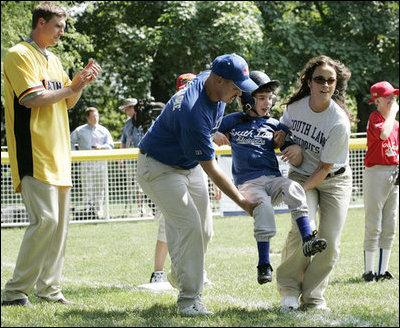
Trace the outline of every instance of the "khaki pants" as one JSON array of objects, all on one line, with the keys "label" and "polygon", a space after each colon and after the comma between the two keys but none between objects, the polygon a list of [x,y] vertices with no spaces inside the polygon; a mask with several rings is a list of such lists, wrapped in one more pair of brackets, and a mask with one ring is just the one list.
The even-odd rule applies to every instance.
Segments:
[{"label": "khaki pants", "polygon": [[146,155],[139,154],[138,163],[138,181],[144,191],[162,213],[165,219],[166,236],[172,265],[171,272],[177,279],[179,286],[178,305],[180,309],[192,305],[195,301],[200,300],[203,287],[204,256],[213,234],[211,206],[210,208],[207,179],[200,165],[190,170],[184,170],[166,165]]},{"label": "khaki pants", "polygon": [[[307,192],[306,194],[311,224],[318,228],[318,237],[326,239],[328,244],[326,249],[322,253],[318,253],[311,258],[304,256],[302,250],[302,242],[296,223],[292,218],[292,227],[288,234],[286,242],[282,251],[281,263],[277,270],[277,276],[278,290],[281,296],[301,296],[301,305],[326,305],[323,295],[328,284],[329,276],[334,266],[338,259],[340,251],[340,241],[342,232],[345,222],[352,191],[352,180],[350,167],[344,173],[336,177],[328,178],[323,181],[315,188]],[[289,178],[303,184],[307,177],[295,172],[290,172]],[[316,215],[319,210],[319,225],[317,225]]]},{"label": "khaki pants", "polygon": [[42,182],[30,176],[25,176],[21,182],[21,187],[22,197],[28,213],[30,222],[23,237],[14,271],[13,278],[6,283],[4,290],[3,300],[8,301],[26,298],[36,285],[36,295],[51,300],[58,300],[62,295],[60,284],[64,259],[69,218],[70,192],[71,188],[63,188],[50,185]]}]

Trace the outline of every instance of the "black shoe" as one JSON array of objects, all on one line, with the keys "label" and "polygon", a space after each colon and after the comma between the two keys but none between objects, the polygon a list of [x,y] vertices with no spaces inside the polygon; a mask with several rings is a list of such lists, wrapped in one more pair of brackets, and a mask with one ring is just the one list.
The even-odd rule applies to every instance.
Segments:
[{"label": "black shoe", "polygon": [[373,271],[368,271],[370,272],[367,272],[362,275],[362,279],[366,282],[372,282],[374,281],[376,277],[375,273],[371,272]]},{"label": "black shoe", "polygon": [[24,299],[19,299],[11,301],[5,301],[3,300],[1,304],[3,306],[28,306],[26,307],[32,306],[32,303],[27,299],[29,298],[22,298]]},{"label": "black shoe", "polygon": [[273,281],[272,280],[272,272],[273,270],[271,265],[269,264],[271,263],[264,263],[257,266],[258,276],[258,278],[257,279],[259,284],[262,284]]},{"label": "black shoe", "polygon": [[324,239],[320,238],[316,238],[317,231],[314,231],[312,235],[306,237],[304,241],[303,242],[303,253],[306,257],[310,257],[314,255],[319,252],[321,252],[326,249],[327,245],[327,241]]},{"label": "black shoe", "polygon": [[383,280],[391,280],[396,278],[388,271],[387,270],[384,274],[378,275],[375,276],[376,281]]}]

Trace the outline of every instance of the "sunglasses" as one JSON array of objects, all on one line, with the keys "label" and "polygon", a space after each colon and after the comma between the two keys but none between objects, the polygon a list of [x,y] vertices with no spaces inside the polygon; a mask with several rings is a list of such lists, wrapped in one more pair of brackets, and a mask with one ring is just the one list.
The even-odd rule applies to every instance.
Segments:
[{"label": "sunglasses", "polygon": [[312,80],[318,84],[323,85],[326,83],[330,86],[334,84],[336,81],[337,80],[333,78],[329,78],[327,81],[324,77],[320,76],[315,76],[317,77],[313,77]]}]

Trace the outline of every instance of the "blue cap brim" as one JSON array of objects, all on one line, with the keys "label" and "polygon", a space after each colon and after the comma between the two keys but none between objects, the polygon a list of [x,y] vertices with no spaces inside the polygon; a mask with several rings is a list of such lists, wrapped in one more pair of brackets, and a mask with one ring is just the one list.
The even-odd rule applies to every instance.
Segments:
[{"label": "blue cap brim", "polygon": [[233,81],[233,82],[241,91],[246,92],[251,92],[257,89],[258,89],[258,85],[250,78],[247,79],[242,81]]}]

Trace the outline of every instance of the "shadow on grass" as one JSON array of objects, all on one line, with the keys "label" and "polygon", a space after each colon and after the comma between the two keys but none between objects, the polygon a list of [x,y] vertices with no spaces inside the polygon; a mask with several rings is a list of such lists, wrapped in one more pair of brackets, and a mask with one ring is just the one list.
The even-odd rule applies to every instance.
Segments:
[{"label": "shadow on grass", "polygon": [[105,310],[85,308],[77,309],[71,309],[62,313],[63,321],[72,318],[82,326],[89,326],[101,323],[101,326],[152,326],[150,327],[167,326],[203,326],[295,326],[299,324],[299,316],[306,315],[300,311],[283,312],[277,307],[273,307],[265,309],[260,308],[250,310],[237,307],[232,307],[219,311],[215,311],[214,316],[181,317],[177,312],[177,305],[168,306],[160,304],[155,304],[150,307],[145,309],[138,309],[132,308],[124,310],[122,309],[115,309]]},{"label": "shadow on grass", "polygon": [[361,276],[359,277],[352,277],[346,280],[340,279],[331,280],[329,283],[330,285],[345,284],[343,285],[350,284],[356,284],[365,283],[362,278]]},{"label": "shadow on grass", "polygon": [[138,291],[136,286],[130,285],[112,285],[106,286],[103,285],[99,286],[92,286],[94,287],[88,286],[81,287],[65,288],[63,289],[63,293],[65,296],[69,296],[81,298],[83,294],[86,297],[90,297],[94,295],[102,295],[102,294],[106,295],[110,293],[120,293],[126,291]]}]

